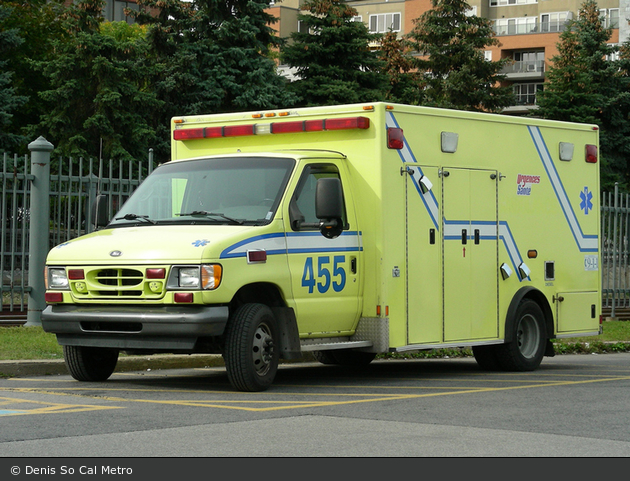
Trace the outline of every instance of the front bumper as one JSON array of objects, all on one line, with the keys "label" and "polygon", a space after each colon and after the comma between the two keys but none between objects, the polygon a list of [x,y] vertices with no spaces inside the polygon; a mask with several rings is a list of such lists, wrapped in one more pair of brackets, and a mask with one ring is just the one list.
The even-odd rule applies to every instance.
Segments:
[{"label": "front bumper", "polygon": [[56,304],[47,306],[42,313],[42,326],[45,331],[56,334],[58,341],[61,345],[108,347],[123,349],[182,351],[194,352],[197,338],[219,336],[223,334],[229,315],[228,306],[127,306]]}]

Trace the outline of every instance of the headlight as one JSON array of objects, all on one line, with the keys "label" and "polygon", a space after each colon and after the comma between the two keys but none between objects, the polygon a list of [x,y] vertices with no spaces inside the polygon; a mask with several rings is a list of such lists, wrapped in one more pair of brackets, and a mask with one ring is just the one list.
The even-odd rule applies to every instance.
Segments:
[{"label": "headlight", "polygon": [[68,279],[65,268],[50,267],[46,267],[47,274],[46,275],[46,289],[69,289],[69,284]]},{"label": "headlight", "polygon": [[191,289],[199,287],[200,283],[200,276],[199,267],[183,267],[179,269],[179,280],[178,287]]},{"label": "headlight", "polygon": [[168,281],[168,289],[195,289],[212,290],[218,287],[221,281],[222,268],[218,263],[198,266],[173,266]]}]

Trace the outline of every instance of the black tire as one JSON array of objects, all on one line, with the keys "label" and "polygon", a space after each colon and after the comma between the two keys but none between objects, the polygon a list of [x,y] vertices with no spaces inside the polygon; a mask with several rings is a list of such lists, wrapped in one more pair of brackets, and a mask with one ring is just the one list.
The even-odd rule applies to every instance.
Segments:
[{"label": "black tire", "polygon": [[265,304],[245,304],[236,310],[230,320],[226,330],[224,356],[228,378],[233,387],[238,390],[251,392],[267,390],[273,382],[278,368],[279,358],[279,351],[275,344],[278,336],[275,318],[272,312]]},{"label": "black tire", "polygon": [[477,363],[482,370],[491,371],[495,371],[500,370],[500,366],[497,357],[497,345],[489,345],[487,346],[473,346],[472,351],[475,359]]},{"label": "black tire", "polygon": [[336,364],[346,366],[364,366],[370,364],[375,357],[376,353],[367,352],[350,350],[336,350],[331,353],[336,361]]},{"label": "black tire", "polygon": [[114,371],[118,360],[119,353],[118,349],[80,346],[63,346],[63,351],[65,363],[72,377],[78,381],[93,382],[101,382],[107,380]]},{"label": "black tire", "polygon": [[514,326],[513,338],[510,342],[497,346],[496,354],[499,365],[504,371],[531,371],[538,368],[544,356],[547,338],[543,312],[537,303],[529,299],[524,299],[519,305],[513,320]]}]

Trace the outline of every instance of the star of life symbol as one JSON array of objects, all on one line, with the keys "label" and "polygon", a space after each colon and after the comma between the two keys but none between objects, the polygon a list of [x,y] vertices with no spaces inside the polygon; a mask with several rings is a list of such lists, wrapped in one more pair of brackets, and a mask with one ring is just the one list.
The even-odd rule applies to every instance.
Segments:
[{"label": "star of life symbol", "polygon": [[192,245],[196,247],[201,247],[206,245],[210,242],[207,240],[197,240],[193,242]]},{"label": "star of life symbol", "polygon": [[593,205],[592,200],[593,196],[592,192],[589,192],[588,187],[584,187],[584,190],[580,192],[580,197],[581,201],[580,205],[580,209],[584,211],[585,215],[589,215],[589,210],[593,210]]}]

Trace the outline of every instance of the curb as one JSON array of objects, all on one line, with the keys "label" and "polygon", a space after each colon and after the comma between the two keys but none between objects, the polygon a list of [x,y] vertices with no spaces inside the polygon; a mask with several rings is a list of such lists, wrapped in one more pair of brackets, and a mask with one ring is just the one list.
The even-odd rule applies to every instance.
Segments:
[{"label": "curb", "polygon": [[[115,372],[144,371],[150,370],[198,368],[224,366],[222,355],[193,355],[162,355],[140,356],[121,356],[118,361]],[[68,375],[69,373],[63,360],[19,360],[15,361],[0,361],[0,377],[20,377],[46,375]]]}]

